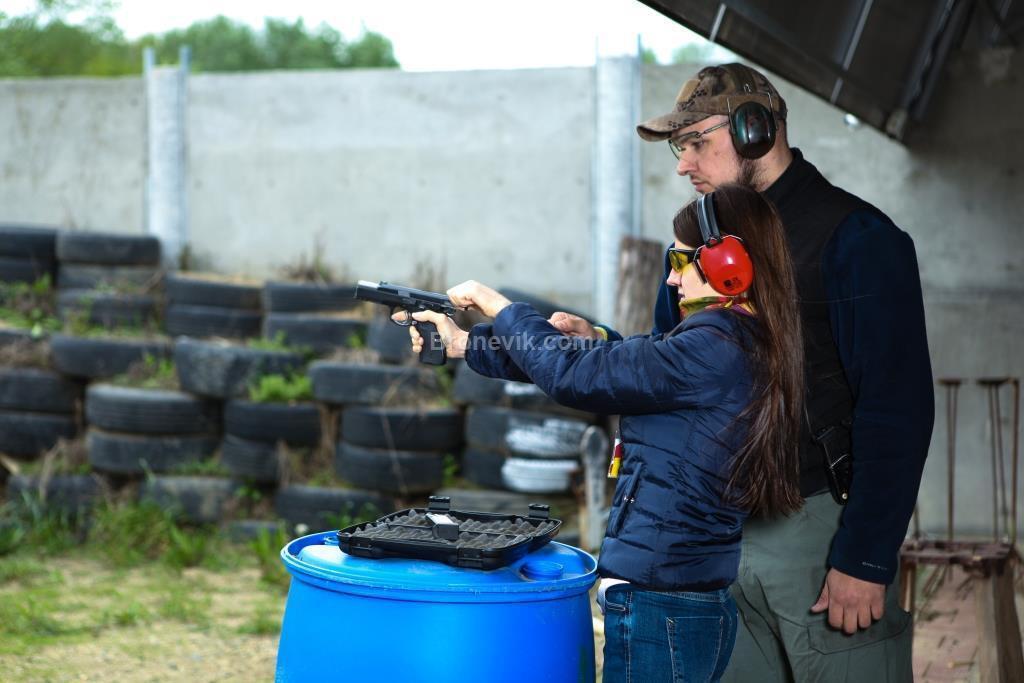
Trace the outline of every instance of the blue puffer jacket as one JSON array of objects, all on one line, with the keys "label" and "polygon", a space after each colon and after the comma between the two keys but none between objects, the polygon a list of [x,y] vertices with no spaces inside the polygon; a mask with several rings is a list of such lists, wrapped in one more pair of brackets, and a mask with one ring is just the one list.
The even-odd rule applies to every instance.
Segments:
[{"label": "blue puffer jacket", "polygon": [[625,451],[599,563],[599,574],[653,590],[711,590],[729,585],[737,576],[742,525],[747,513],[722,501],[731,457],[745,438],[746,428],[737,418],[751,398],[752,384],[745,347],[751,339],[747,325],[757,324],[755,319],[733,311],[709,310],[692,315],[668,335],[632,337],[618,342],[570,343],[530,306],[516,302],[502,311],[492,324],[475,326],[471,332],[466,360],[472,369],[487,376],[532,382],[559,403],[590,412],[621,415],[620,432]]}]

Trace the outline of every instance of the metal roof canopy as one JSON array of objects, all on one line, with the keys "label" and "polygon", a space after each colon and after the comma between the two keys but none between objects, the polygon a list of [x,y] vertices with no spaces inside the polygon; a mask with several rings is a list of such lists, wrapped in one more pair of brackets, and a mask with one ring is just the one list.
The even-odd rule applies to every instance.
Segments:
[{"label": "metal roof canopy", "polygon": [[639,0],[673,20],[802,87],[898,140],[904,140],[909,120],[922,121],[950,51],[968,41],[983,48],[1004,43],[1017,47],[1013,35],[1024,29],[1024,4],[1006,0],[832,0],[824,3],[814,0]]}]

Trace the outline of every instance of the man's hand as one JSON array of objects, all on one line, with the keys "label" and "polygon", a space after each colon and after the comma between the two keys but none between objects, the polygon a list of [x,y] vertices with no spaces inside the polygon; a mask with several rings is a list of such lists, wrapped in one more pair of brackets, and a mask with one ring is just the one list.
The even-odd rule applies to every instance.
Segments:
[{"label": "man's hand", "polygon": [[[463,358],[468,341],[468,332],[462,330],[449,318],[443,314],[430,311],[420,311],[411,314],[413,319],[420,322],[431,322],[435,324],[445,348],[446,353],[449,358]],[[423,347],[423,338],[415,326],[410,326],[409,331],[411,339],[413,352],[418,354]],[[391,318],[397,322],[405,322],[406,311],[397,311]]]},{"label": "man's hand", "polygon": [[453,305],[459,308],[471,308],[479,311],[488,318],[494,318],[503,309],[511,303],[508,299],[496,291],[474,280],[470,280],[448,289],[447,294]]},{"label": "man's hand", "polygon": [[578,316],[563,312],[555,312],[548,321],[548,322],[565,336],[578,337],[593,339],[603,338],[588,321]]},{"label": "man's hand", "polygon": [[825,582],[818,600],[811,608],[811,612],[818,614],[828,609],[828,621],[833,628],[841,629],[848,635],[854,634],[859,628],[865,629],[871,626],[874,620],[880,619],[884,613],[885,585],[865,581],[845,574],[833,568],[826,575]]}]

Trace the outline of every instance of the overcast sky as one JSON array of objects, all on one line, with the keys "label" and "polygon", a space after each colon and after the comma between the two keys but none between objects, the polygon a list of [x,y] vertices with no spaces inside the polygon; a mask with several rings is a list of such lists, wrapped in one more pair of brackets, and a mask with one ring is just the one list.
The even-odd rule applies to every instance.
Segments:
[{"label": "overcast sky", "polygon": [[[364,28],[381,33],[391,40],[402,68],[412,71],[579,66],[593,64],[599,40],[602,52],[618,53],[635,49],[637,36],[666,63],[676,48],[691,42],[704,43],[704,39],[635,0],[518,0],[512,3],[489,0],[230,0],[122,0],[113,16],[129,38],[186,26],[195,21],[221,14],[260,27],[265,16],[294,20],[301,17],[309,27],[325,22],[341,31],[346,38],[357,37]],[[12,16],[33,9],[35,0],[0,0],[0,10]],[[728,53],[723,50],[715,56],[728,59]]]}]

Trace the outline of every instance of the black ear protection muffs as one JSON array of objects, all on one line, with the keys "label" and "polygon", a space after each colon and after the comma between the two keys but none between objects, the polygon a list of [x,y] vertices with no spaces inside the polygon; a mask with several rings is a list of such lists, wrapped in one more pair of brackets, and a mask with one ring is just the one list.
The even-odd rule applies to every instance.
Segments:
[{"label": "black ear protection muffs", "polygon": [[741,239],[731,234],[722,235],[718,227],[713,198],[714,192],[699,197],[697,210],[699,227],[704,244],[697,250],[694,259],[698,273],[717,293],[728,296],[735,296],[743,293],[751,286],[754,276],[754,268],[749,255]]},{"label": "black ear protection muffs", "polygon": [[742,87],[743,92],[768,97],[768,106],[756,101],[745,101],[734,107],[730,102],[729,109],[730,131],[734,147],[739,155],[748,159],[755,159],[763,156],[773,147],[776,137],[776,124],[772,108],[772,98],[770,93],[758,93],[753,74],[749,68],[741,64],[723,65]]}]

